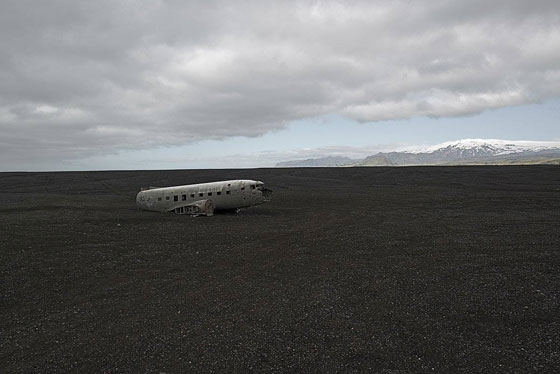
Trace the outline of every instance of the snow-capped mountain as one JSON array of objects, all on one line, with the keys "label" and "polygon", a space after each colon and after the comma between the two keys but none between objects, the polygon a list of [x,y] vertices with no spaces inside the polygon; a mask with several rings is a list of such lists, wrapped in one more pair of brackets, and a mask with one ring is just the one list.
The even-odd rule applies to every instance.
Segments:
[{"label": "snow-capped mountain", "polygon": [[560,158],[560,142],[512,141],[493,139],[465,139],[456,141],[447,142],[415,151],[380,153],[368,157],[358,164],[365,166],[381,165],[428,165],[451,164],[512,164],[557,163]]},{"label": "snow-capped mountain", "polygon": [[537,152],[549,150],[560,150],[560,142],[526,141],[514,141],[494,139],[464,139],[460,140],[447,142],[416,151],[412,151],[409,153],[431,153],[445,150],[450,152],[467,153],[464,155],[475,155],[479,154],[490,155],[501,155],[524,152]]},{"label": "snow-capped mountain", "polygon": [[[362,160],[357,160],[351,165],[345,164],[345,166],[396,166],[429,165],[502,164],[560,164],[560,142],[532,141],[514,141],[494,139],[465,139],[443,143],[433,146],[400,152],[382,152],[369,156]],[[305,165],[299,165],[297,160],[290,162],[289,166],[309,166],[312,160],[305,160]],[[324,163],[320,166],[340,166],[340,164],[326,165]]]}]

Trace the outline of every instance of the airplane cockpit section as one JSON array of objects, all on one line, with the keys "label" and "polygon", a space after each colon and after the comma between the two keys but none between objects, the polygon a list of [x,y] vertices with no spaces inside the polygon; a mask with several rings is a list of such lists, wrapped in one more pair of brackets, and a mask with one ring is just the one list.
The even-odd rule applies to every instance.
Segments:
[{"label": "airplane cockpit section", "polygon": [[261,192],[264,199],[264,202],[267,202],[271,200],[272,198],[272,190],[264,187],[264,183],[262,182],[257,182],[255,186],[255,189]]}]

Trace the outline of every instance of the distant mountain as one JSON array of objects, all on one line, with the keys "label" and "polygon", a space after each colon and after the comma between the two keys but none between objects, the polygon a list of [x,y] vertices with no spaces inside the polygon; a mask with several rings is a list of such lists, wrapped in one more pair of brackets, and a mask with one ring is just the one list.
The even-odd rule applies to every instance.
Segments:
[{"label": "distant mountain", "polygon": [[329,156],[328,157],[300,160],[289,161],[277,163],[274,167],[329,167],[344,166],[351,165],[359,161],[347,157]]},{"label": "distant mountain", "polygon": [[507,141],[492,139],[466,139],[457,141],[448,142],[417,151],[380,153],[370,156],[354,165],[359,166],[395,166],[418,165],[447,165],[484,164],[508,164],[541,163],[550,160],[553,164],[555,160],[560,159],[560,142]]},{"label": "distant mountain", "polygon": [[[415,151],[378,153],[357,161],[341,163],[329,163],[321,160],[332,159],[328,157],[320,159],[312,159],[301,161],[293,161],[281,164],[291,164],[288,166],[402,166],[425,165],[490,165],[523,164],[560,164],[560,142],[511,141],[492,139],[463,139],[444,143],[424,149]],[[336,159],[342,159],[351,160],[342,157]]]}]

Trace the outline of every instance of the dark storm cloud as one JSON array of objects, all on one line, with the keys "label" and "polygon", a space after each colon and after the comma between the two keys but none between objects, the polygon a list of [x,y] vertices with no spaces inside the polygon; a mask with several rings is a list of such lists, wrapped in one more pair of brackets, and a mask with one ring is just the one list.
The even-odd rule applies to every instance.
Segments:
[{"label": "dark storm cloud", "polygon": [[560,95],[560,4],[556,1],[441,1],[351,2],[173,1],[3,1],[0,10],[0,156],[5,164],[30,164],[37,160],[62,160],[120,149],[134,149],[159,145],[182,144],[202,139],[236,136],[256,136],[281,127],[291,120],[337,112],[363,122],[423,116],[439,117],[471,114],[489,109],[544,100]]}]

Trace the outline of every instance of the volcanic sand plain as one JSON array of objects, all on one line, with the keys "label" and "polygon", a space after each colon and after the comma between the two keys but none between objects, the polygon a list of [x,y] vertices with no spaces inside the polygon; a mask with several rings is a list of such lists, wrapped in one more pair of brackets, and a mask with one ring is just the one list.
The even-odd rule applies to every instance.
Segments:
[{"label": "volcanic sand plain", "polygon": [[[376,372],[392,373],[441,372],[558,372],[560,363],[560,166],[479,167],[332,168],[15,173],[0,173],[0,372],[141,373],[226,372]],[[201,217],[138,211],[134,199],[141,186],[168,186],[240,178],[261,180],[274,191],[272,202],[240,212]]]}]

